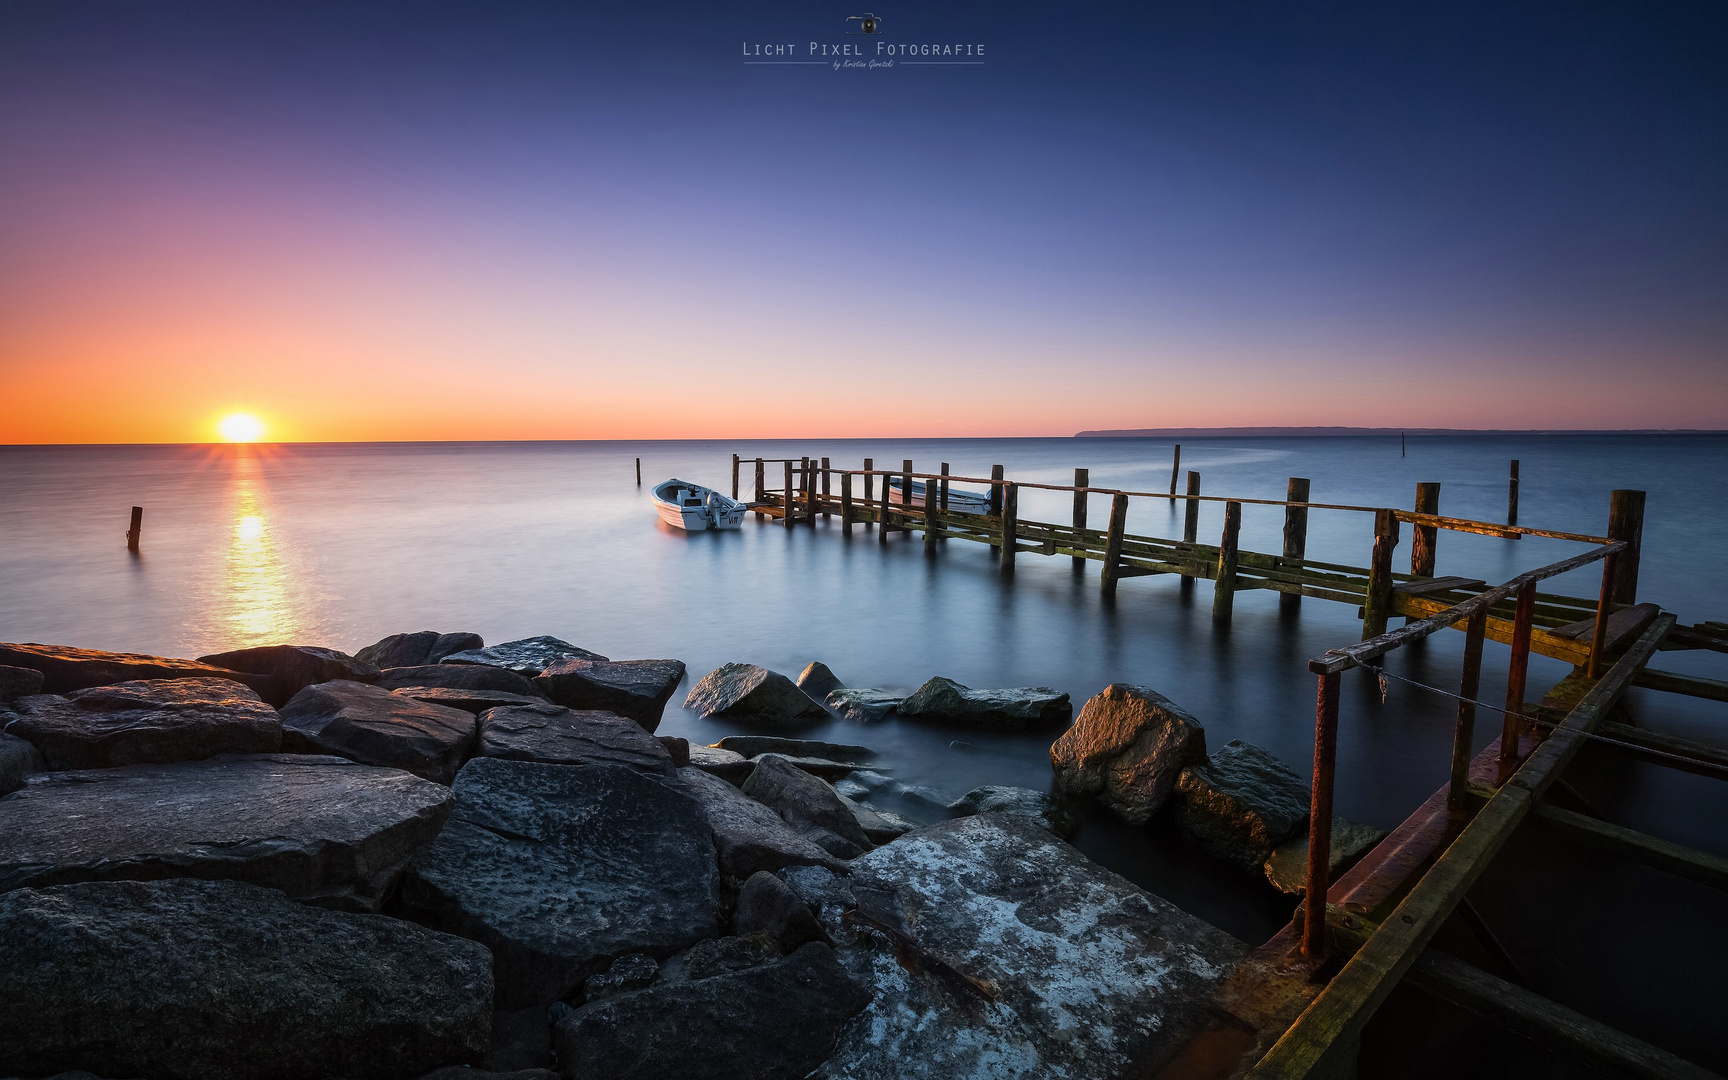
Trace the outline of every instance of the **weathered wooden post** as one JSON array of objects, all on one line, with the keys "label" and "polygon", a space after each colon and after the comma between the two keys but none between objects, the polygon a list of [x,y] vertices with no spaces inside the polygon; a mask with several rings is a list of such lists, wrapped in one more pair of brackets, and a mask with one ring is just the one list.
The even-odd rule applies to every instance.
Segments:
[{"label": "weathered wooden post", "polygon": [[[1508,495],[1507,525],[1517,525],[1519,494],[1519,477],[1520,463],[1519,459],[1511,459]],[[1513,539],[1521,539],[1521,535],[1515,535]]]},{"label": "weathered wooden post", "polygon": [[1326,950],[1325,922],[1326,896],[1330,881],[1330,848],[1339,702],[1340,672],[1321,672],[1318,684],[1309,830],[1310,836],[1304,905],[1302,952],[1313,961],[1322,958]]},{"label": "weathered wooden post", "polygon": [[881,487],[877,530],[879,545],[886,546],[888,541],[889,525],[892,504],[889,478],[884,470]]},{"label": "weathered wooden post", "polygon": [[1000,564],[1003,574],[1009,576],[1013,575],[1018,543],[1017,531],[1018,523],[1018,484],[1010,482],[1005,485],[1002,515],[1002,540],[1000,558]]},{"label": "weathered wooden post", "polygon": [[[764,503],[766,491],[765,468],[765,462],[763,458],[757,457],[754,464],[754,487],[755,491],[753,501],[758,507]],[[756,519],[761,520],[765,515],[759,508],[756,512]]]},{"label": "weathered wooden post", "polygon": [[1400,523],[1391,509],[1378,509],[1375,518],[1375,537],[1364,606],[1363,641],[1385,632],[1391,609],[1393,595],[1392,562],[1399,539]]},{"label": "weathered wooden post", "polygon": [[939,533],[938,513],[939,491],[938,485],[926,480],[926,491],[924,501],[924,545],[927,554],[934,554]]},{"label": "weathered wooden post", "polygon": [[842,533],[844,537],[850,537],[852,532],[853,504],[852,497],[852,474],[848,471],[841,474],[841,499]]},{"label": "weathered wooden post", "polygon": [[1613,608],[1613,596],[1618,578],[1618,559],[1625,552],[1616,552],[1605,557],[1598,604],[1593,625],[1592,639],[1586,668],[1588,677],[1593,679],[1601,677],[1602,672],[1608,622]]},{"label": "weathered wooden post", "polygon": [[1180,454],[1181,446],[1178,442],[1174,447],[1173,461],[1169,492],[1172,496],[1176,494],[1180,464]]},{"label": "weathered wooden post", "polygon": [[[1074,483],[1076,488],[1073,499],[1073,525],[1074,535],[1073,546],[1079,550],[1084,550],[1086,545],[1084,534],[1087,522],[1088,494],[1084,489],[1089,487],[1089,469],[1076,467]],[[1072,564],[1075,570],[1082,570],[1086,561],[1084,556],[1073,556]]]},{"label": "weathered wooden post", "polygon": [[794,526],[793,495],[794,489],[793,462],[789,459],[785,459],[783,463],[784,467],[784,488],[782,502],[783,513],[782,518],[783,527],[789,530]]},{"label": "weathered wooden post", "polygon": [[1639,490],[1613,490],[1611,494],[1611,509],[1607,535],[1609,539],[1626,541],[1628,547],[1613,557],[1616,569],[1611,600],[1614,605],[1631,605],[1636,603],[1646,492]]},{"label": "weathered wooden post", "polygon": [[640,457],[635,457],[635,463],[636,481],[638,486],[641,486],[642,481],[641,476],[641,468]]},{"label": "weathered wooden post", "polygon": [[[989,514],[994,517],[999,517],[1002,511],[1002,492],[1001,485],[1004,475],[1004,467],[1000,465],[991,465],[991,482],[989,496]],[[996,544],[991,544],[991,553],[993,558],[1000,559],[1000,547]]]},{"label": "weathered wooden post", "polygon": [[868,515],[865,519],[864,524],[867,532],[872,528],[874,520],[874,487],[873,458],[865,457],[863,461],[864,504]]},{"label": "weathered wooden post", "polygon": [[1106,598],[1114,598],[1119,577],[1120,562],[1128,505],[1128,495],[1120,493],[1113,495],[1109,528],[1107,535],[1101,579],[1101,591]]},{"label": "weathered wooden post", "polygon": [[950,464],[946,462],[940,462],[940,473],[943,478],[940,483],[940,509],[945,514],[949,509],[950,482],[947,478],[950,474]]},{"label": "weathered wooden post", "polygon": [[[1286,506],[1283,534],[1283,557],[1288,560],[1305,560],[1306,533],[1308,522],[1308,510],[1306,506],[1293,506]],[[1287,483],[1287,503],[1305,503],[1309,501],[1310,491],[1310,479],[1291,477]],[[1289,610],[1300,607],[1301,594],[1280,593],[1280,609]]]},{"label": "weathered wooden post", "polygon": [[735,453],[732,456],[731,481],[731,497],[736,501],[739,494],[740,468],[740,456]]},{"label": "weathered wooden post", "polygon": [[[1418,524],[1413,529],[1413,542],[1411,560],[1411,574],[1420,577],[1433,577],[1435,572],[1438,527]],[[1417,483],[1414,511],[1421,514],[1438,515],[1439,509],[1440,483]]]},{"label": "weathered wooden post", "polygon": [[828,506],[830,494],[830,459],[822,456],[820,466],[820,488],[822,511],[824,519],[831,518],[831,511]]},{"label": "weathered wooden post", "polygon": [[901,502],[903,506],[909,509],[912,503],[913,489],[912,474],[914,470],[913,459],[904,459],[902,467],[902,497]]},{"label": "weathered wooden post", "polygon": [[1226,625],[1230,623],[1233,612],[1233,600],[1236,589],[1239,552],[1239,536],[1242,508],[1240,502],[1226,502],[1224,527],[1219,548],[1215,585],[1213,615],[1215,623]]},{"label": "weathered wooden post", "polygon": [[1200,504],[1197,497],[1201,490],[1201,480],[1199,472],[1189,471],[1187,477],[1186,494],[1191,497],[1186,502],[1184,529],[1184,541],[1190,544],[1197,543],[1197,535]]},{"label": "weathered wooden post", "polygon": [[1528,582],[1518,590],[1511,641],[1511,648],[1500,751],[1498,757],[1498,783],[1505,784],[1519,763],[1519,744],[1522,732],[1521,718],[1524,707],[1537,582]]},{"label": "weathered wooden post", "polygon": [[1456,712],[1455,729],[1447,801],[1447,836],[1454,837],[1463,830],[1469,815],[1468,785],[1470,764],[1473,753],[1473,731],[1482,660],[1483,644],[1488,614],[1488,606],[1483,606],[1468,618],[1466,629],[1465,651]]},{"label": "weathered wooden post", "polygon": [[804,508],[804,521],[813,528],[817,517],[817,459],[806,457],[803,461],[803,470],[802,489]]},{"label": "weathered wooden post", "polygon": [[126,535],[128,551],[138,552],[141,538],[141,524],[143,508],[139,506],[132,506],[130,516],[130,526]]}]

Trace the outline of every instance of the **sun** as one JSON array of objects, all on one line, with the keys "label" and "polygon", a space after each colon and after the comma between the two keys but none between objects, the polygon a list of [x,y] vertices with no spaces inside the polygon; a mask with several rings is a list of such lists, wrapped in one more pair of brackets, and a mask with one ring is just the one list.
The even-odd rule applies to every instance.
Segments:
[{"label": "sun", "polygon": [[249,443],[258,441],[264,433],[264,424],[254,415],[247,413],[234,413],[223,417],[218,423],[218,430],[223,440],[232,443]]}]

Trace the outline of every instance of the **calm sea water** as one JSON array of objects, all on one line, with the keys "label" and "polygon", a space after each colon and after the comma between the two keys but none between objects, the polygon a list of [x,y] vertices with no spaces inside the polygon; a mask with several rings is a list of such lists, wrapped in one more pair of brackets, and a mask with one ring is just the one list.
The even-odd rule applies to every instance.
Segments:
[{"label": "calm sea water", "polygon": [[[1171,444],[1161,440],[993,440],[317,445],[248,448],[168,447],[0,448],[0,638],[185,656],[280,641],[356,649],[394,631],[475,630],[491,642],[548,633],[616,658],[679,657],[696,677],[729,660],[753,661],[790,674],[820,659],[850,685],[910,688],[939,673],[973,686],[1054,685],[1081,701],[1114,680],[1149,684],[1201,717],[1214,747],[1238,737],[1262,745],[1306,775],[1315,685],[1304,661],[1360,635],[1353,608],[1310,599],[1292,616],[1267,592],[1239,593],[1230,630],[1212,626],[1210,585],[1158,577],[1125,580],[1113,606],[1100,601],[1096,565],[1024,555],[1011,585],[999,577],[984,546],[951,540],[931,559],[918,538],[881,545],[861,529],[847,542],[832,522],[791,531],[749,518],[741,533],[687,535],[657,523],[646,490],[670,475],[725,488],[731,455],[824,456],[856,468],[864,456],[977,476],[999,462],[1013,480],[1069,483],[1078,465],[1100,486],[1163,491],[1169,484]],[[1185,439],[1182,466],[1202,473],[1205,493],[1280,499],[1291,474],[1312,478],[1314,501],[1410,506],[1417,481],[1441,481],[1443,514],[1503,520],[1508,459],[1521,459],[1523,524],[1602,533],[1613,487],[1649,491],[1640,594],[1691,620],[1727,617],[1728,436],[1413,437],[1409,440],[1361,437]],[[1545,866],[1542,890],[1496,869],[1475,896],[1536,989],[1719,1069],[1728,1064],[1722,1038],[1672,997],[1721,996],[1721,961],[1728,956],[1728,906],[1719,894],[1639,867],[1580,856],[1568,841],[1531,826],[1500,866]],[[1390,830],[1446,778],[1453,707],[1439,696],[1353,674],[1346,681],[1339,756],[1338,812]],[[1292,904],[1215,867],[1158,827],[1140,832],[1095,815],[1075,840],[1091,856],[1246,939],[1258,942],[1283,923]],[[809,734],[876,746],[886,772],[945,799],[986,783],[1048,786],[1048,735],[990,736],[897,722],[866,727],[835,721]],[[1593,751],[1573,778],[1615,821],[1728,856],[1722,784],[1614,759]],[[1579,550],[1565,542],[1441,534],[1438,570],[1497,581]],[[1708,740],[1728,732],[1725,707],[1636,692],[1631,708],[1650,727]],[[1372,538],[1370,515],[1316,511],[1310,523],[1310,557],[1364,565]],[[1455,684],[1463,635],[1445,634],[1397,658],[1394,670],[1431,683]],[[742,729],[682,712],[678,695],[660,731],[708,742]],[[1245,507],[1242,546],[1278,551],[1282,510]],[[1129,531],[1180,536],[1180,510],[1136,499]],[[1023,518],[1067,521],[1069,494],[1023,491]],[[1666,654],[1662,667],[1725,677],[1721,655]],[[130,505],[145,506],[142,554],[130,557],[122,540]],[[1482,685],[1493,700],[1505,678],[1505,648],[1490,645]],[[1598,572],[1586,570],[1549,586],[1594,597]],[[1564,664],[1533,657],[1532,685],[1544,687],[1566,673]],[[1205,505],[1201,538],[1219,535],[1222,507]],[[913,799],[891,807],[927,821],[940,813]],[[1588,942],[1607,927],[1616,935],[1606,956]],[[1108,500],[1096,499],[1091,519],[1107,520]],[[1483,743],[1497,725],[1478,718]]]}]

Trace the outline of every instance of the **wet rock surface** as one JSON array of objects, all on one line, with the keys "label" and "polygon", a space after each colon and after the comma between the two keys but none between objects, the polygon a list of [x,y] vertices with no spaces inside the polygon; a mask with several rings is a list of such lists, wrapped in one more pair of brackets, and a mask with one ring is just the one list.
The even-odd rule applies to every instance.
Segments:
[{"label": "wet rock surface", "polygon": [[[1329,851],[1329,880],[1333,880],[1386,838],[1386,833],[1380,829],[1335,816],[1332,821]],[[1308,833],[1304,830],[1276,848],[1262,866],[1267,879],[1274,887],[1285,893],[1299,895],[1305,893],[1309,843]]]},{"label": "wet rock surface", "polygon": [[608,764],[625,766],[670,778],[677,772],[668,749],[633,721],[608,712],[574,710],[546,703],[495,708],[481,715],[478,753],[487,757],[577,765]]},{"label": "wet rock surface", "polygon": [[718,932],[721,911],[716,853],[700,808],[692,797],[633,769],[609,765],[576,766],[477,757],[456,779],[457,807],[441,835],[415,858],[402,888],[403,903],[435,926],[485,943],[494,953],[499,1007],[513,1008],[545,1003],[564,996],[629,952],[666,956]]},{"label": "wet rock surface", "polygon": [[775,811],[786,822],[838,858],[849,859],[870,848],[871,843],[852,810],[826,782],[803,771],[782,759],[769,756],[757,761],[757,766],[742,788],[743,793]]},{"label": "wet rock surface", "polygon": [[535,678],[560,661],[573,658],[594,661],[607,661],[607,657],[581,648],[553,636],[538,636],[506,642],[488,647],[459,651],[444,657],[439,663],[453,665],[475,665],[495,667],[510,671],[529,679]]},{"label": "wet rock surface", "polygon": [[845,1023],[867,1003],[868,995],[848,978],[827,946],[813,942],[782,959],[746,969],[683,982],[666,983],[593,1003],[561,1015],[554,1025],[554,1042],[567,1077],[597,1080],[656,1077],[702,1077],[706,1080],[799,1080],[828,1057]]},{"label": "wet rock surface", "polygon": [[850,811],[872,845],[886,843],[917,828],[915,824],[890,812],[880,810],[841,794],[840,800]]},{"label": "wet rock surface", "polygon": [[736,786],[699,768],[680,768],[679,777],[701,808],[711,832],[721,871],[731,877],[744,879],[759,871],[776,871],[791,865],[833,865],[836,859],[813,840],[786,823],[774,810],[742,793]]},{"label": "wet rock surface", "polygon": [[691,743],[689,747],[689,764],[740,787],[754,770],[756,764],[737,752]]},{"label": "wet rock surface", "polygon": [[433,631],[393,634],[357,651],[355,659],[382,669],[437,664],[453,653],[484,648],[484,642],[480,635],[469,633],[441,633]]},{"label": "wet rock surface", "polygon": [[826,706],[845,719],[860,723],[875,723],[883,721],[896,710],[904,695],[878,689],[842,688],[830,692],[825,699]]},{"label": "wet rock surface", "polygon": [[1240,942],[1094,864],[1032,822],[1009,814],[983,814],[933,825],[853,861],[850,885],[866,930],[838,956],[857,982],[872,991],[872,1002],[847,1025],[833,1054],[812,1075],[837,1079],[859,1077],[946,1078],[966,1076],[1103,1080],[1152,1075],[1204,1021],[1204,1005],[1216,985],[1248,950]]},{"label": "wet rock surface", "polygon": [[1131,824],[1144,825],[1170,799],[1182,769],[1206,759],[1205,731],[1197,719],[1149,687],[1113,683],[1085,703],[1076,721],[1051,745],[1050,754],[1058,788],[1069,794],[1095,797]]},{"label": "wet rock surface", "polygon": [[797,680],[797,686],[814,700],[820,702],[824,701],[831,692],[842,688],[844,684],[826,665],[818,661],[813,661],[804,668]]},{"label": "wet rock surface", "polygon": [[979,690],[966,687],[953,680],[938,676],[928,680],[911,695],[900,701],[897,710],[901,717],[995,730],[1014,731],[1067,722],[1071,713],[1068,694],[1045,687],[1010,688]]},{"label": "wet rock surface", "polygon": [[27,741],[11,735],[0,734],[0,796],[21,789],[30,775],[44,770],[47,766],[39,751]]},{"label": "wet rock surface", "polygon": [[80,883],[0,895],[0,1073],[38,1077],[74,1065],[106,1076],[245,1077],[280,1080],[335,1076],[382,1080],[410,1076],[453,1061],[478,1060],[488,1041],[492,991],[489,957],[481,946],[391,918],[326,911],[293,902],[278,892],[236,882],[180,881]]},{"label": "wet rock surface", "polygon": [[685,665],[677,660],[604,661],[572,658],[551,665],[533,681],[550,700],[573,709],[607,711],[633,720],[651,734],[657,729],[667,702],[685,675]]},{"label": "wet rock surface", "polygon": [[409,686],[391,690],[398,696],[436,705],[459,709],[478,714],[497,707],[519,705],[545,705],[545,699],[541,697],[493,690],[474,690],[446,687]]},{"label": "wet rock surface", "polygon": [[804,772],[828,781],[839,780],[860,767],[850,762],[836,761],[824,758],[799,757],[776,753],[758,755],[750,760],[757,764],[772,759],[790,764]]},{"label": "wet rock surface", "polygon": [[1188,767],[1179,775],[1174,820],[1187,836],[1216,857],[1257,873],[1273,850],[1305,829],[1309,805],[1309,789],[1302,779],[1262,748],[1235,739],[1202,763]]},{"label": "wet rock surface", "polygon": [[338,680],[375,682],[381,673],[375,666],[333,649],[309,646],[277,645],[245,649],[200,657],[199,662],[265,677],[269,682],[259,691],[264,700],[280,708],[302,689],[310,685]]},{"label": "wet rock surface", "polygon": [[773,939],[782,951],[788,952],[809,941],[825,941],[826,937],[816,920],[809,905],[779,877],[765,871],[752,874],[740,889],[734,917],[735,932],[741,936],[764,934]]},{"label": "wet rock surface", "polygon": [[0,665],[0,703],[8,702],[24,696],[42,693],[45,681],[43,673],[33,668]]},{"label": "wet rock surface", "polygon": [[984,786],[972,790],[950,805],[947,809],[959,816],[987,813],[1009,813],[1031,818],[1055,835],[1064,839],[1071,837],[1078,828],[1078,819],[1068,808],[1065,801],[1032,789],[1008,786]]},{"label": "wet rock surface", "polygon": [[383,688],[350,681],[337,681],[306,687],[281,709],[284,749],[295,752],[339,755],[367,764],[402,769],[443,784],[449,784],[472,749],[478,726],[474,713],[400,697]]},{"label": "wet rock surface", "polygon": [[267,677],[219,668],[189,660],[31,643],[0,643],[0,665],[30,668],[44,674],[42,692],[56,694],[132,680],[205,677],[227,678],[259,690],[267,687]]},{"label": "wet rock surface", "polygon": [[279,889],[296,898],[353,911],[375,908],[407,859],[438,834],[453,804],[449,790],[401,771],[359,765],[344,759],[288,755],[228,756],[204,761],[37,775],[23,789],[0,801],[0,890],[98,880],[186,877],[234,879]]},{"label": "wet rock surface", "polygon": [[773,736],[748,735],[723,737],[714,745],[722,749],[734,751],[746,757],[754,757],[762,754],[773,753],[794,757],[818,758],[851,763],[867,762],[877,757],[876,750],[861,745],[797,739]]},{"label": "wet rock surface", "polygon": [[274,753],[282,747],[282,724],[277,712],[244,685],[223,678],[188,678],[131,681],[56,695],[32,695],[0,707],[0,728],[35,744],[50,769],[71,770],[202,759],[226,753]]},{"label": "wet rock surface", "polygon": [[510,693],[545,701],[544,696],[529,679],[503,668],[484,665],[437,664],[420,666],[383,669],[377,684],[391,690],[407,688],[441,688]]},{"label": "wet rock surface", "polygon": [[704,717],[721,716],[731,720],[772,728],[792,727],[822,719],[827,715],[822,707],[807,696],[786,676],[755,665],[740,663],[728,663],[704,676],[687,695],[684,706]]},{"label": "wet rock surface", "polygon": [[615,960],[605,972],[588,979],[584,985],[584,997],[588,1002],[622,993],[645,988],[653,984],[657,979],[660,965],[651,957],[639,953],[628,955]]}]

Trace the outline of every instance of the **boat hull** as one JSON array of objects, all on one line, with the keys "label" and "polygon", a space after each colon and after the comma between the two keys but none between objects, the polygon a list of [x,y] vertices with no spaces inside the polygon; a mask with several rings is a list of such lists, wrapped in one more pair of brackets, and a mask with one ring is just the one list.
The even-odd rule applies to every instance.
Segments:
[{"label": "boat hull", "polygon": [[710,527],[707,513],[702,507],[682,508],[656,502],[656,509],[662,521],[671,526],[687,531],[705,531]]}]

